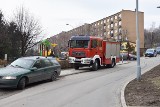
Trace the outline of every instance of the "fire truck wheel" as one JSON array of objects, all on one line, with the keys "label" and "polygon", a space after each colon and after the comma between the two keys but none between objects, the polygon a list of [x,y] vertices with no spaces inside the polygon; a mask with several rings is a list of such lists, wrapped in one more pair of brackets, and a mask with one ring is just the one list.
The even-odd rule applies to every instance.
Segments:
[{"label": "fire truck wheel", "polygon": [[112,63],[109,65],[111,69],[112,68],[115,66],[115,60],[112,60]]},{"label": "fire truck wheel", "polygon": [[79,66],[74,66],[75,70],[78,70],[79,68]]},{"label": "fire truck wheel", "polygon": [[92,66],[92,70],[94,71],[97,71],[98,67],[98,64],[96,59]]}]

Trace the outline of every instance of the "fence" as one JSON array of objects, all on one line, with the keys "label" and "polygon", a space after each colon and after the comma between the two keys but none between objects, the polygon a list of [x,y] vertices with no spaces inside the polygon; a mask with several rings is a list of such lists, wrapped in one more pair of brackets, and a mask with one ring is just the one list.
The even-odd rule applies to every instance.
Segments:
[{"label": "fence", "polygon": [[0,65],[6,65],[7,63],[7,61],[5,60],[1,60],[0,58]]}]

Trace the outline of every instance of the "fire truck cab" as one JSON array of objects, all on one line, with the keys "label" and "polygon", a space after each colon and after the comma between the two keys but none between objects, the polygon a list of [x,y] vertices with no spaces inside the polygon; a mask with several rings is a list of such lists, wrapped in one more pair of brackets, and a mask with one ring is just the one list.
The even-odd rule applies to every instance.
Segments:
[{"label": "fire truck cab", "polygon": [[74,64],[74,68],[77,69],[79,69],[79,67],[88,66],[92,68],[90,69],[95,71],[102,66],[108,66],[112,68],[113,68],[120,59],[119,55],[120,53],[120,44],[119,42],[103,40],[101,37],[91,36],[72,36],[69,41],[69,63],[70,63]]}]

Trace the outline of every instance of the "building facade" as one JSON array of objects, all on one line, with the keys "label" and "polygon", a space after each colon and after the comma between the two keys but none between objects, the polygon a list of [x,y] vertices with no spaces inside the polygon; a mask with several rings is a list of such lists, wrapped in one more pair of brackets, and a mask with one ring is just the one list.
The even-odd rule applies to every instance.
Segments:
[{"label": "building facade", "polygon": [[[67,39],[74,35],[86,35],[99,36],[105,38],[103,39],[111,38],[116,40],[119,41],[123,42],[124,41],[128,41],[136,44],[136,13],[135,11],[127,10],[123,10],[119,12],[94,22],[90,24],[85,24],[83,25],[66,32],[62,32],[62,33],[56,35],[56,36],[50,38],[54,38],[59,37],[63,35],[67,36]],[[143,53],[144,45],[144,13],[142,12],[138,12],[139,23],[139,27],[140,45],[141,50]]]},{"label": "building facade", "polygon": [[[122,10],[122,11],[97,21],[90,24],[90,35],[94,35],[101,36],[105,38],[113,38],[117,40],[118,41],[129,41],[133,43],[136,43],[136,12],[134,11],[126,10]],[[144,13],[142,12],[140,12],[138,13],[139,17],[139,28],[140,44],[140,48],[144,48]]]}]

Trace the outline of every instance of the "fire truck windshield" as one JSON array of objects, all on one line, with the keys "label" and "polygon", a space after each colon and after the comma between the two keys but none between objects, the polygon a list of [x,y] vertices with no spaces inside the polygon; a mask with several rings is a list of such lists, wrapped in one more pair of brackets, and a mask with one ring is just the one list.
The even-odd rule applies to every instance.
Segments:
[{"label": "fire truck windshield", "polygon": [[70,43],[70,48],[88,48],[89,42],[89,40],[71,40]]}]

